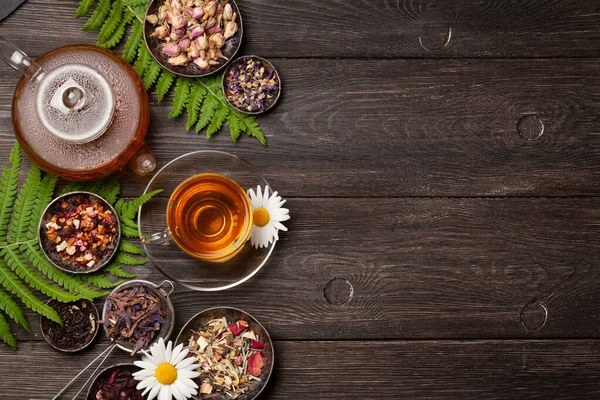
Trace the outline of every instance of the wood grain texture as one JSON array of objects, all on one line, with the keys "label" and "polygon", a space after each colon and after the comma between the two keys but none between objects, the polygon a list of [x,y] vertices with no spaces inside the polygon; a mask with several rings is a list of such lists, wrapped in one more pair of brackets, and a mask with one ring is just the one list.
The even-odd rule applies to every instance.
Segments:
[{"label": "wood grain texture", "polygon": [[[172,296],[176,311],[176,329],[180,329],[188,319],[205,308],[225,305],[239,307],[256,316],[277,340],[489,338],[594,338],[598,336],[600,297],[598,286],[600,278],[598,247],[600,243],[600,199],[295,199],[288,201],[292,218],[269,263],[250,281],[227,291],[211,293],[192,292],[181,287]],[[324,289],[335,278],[346,280],[352,287],[352,297],[348,302],[329,301]],[[542,327],[535,326],[536,308],[531,309],[533,322],[523,325],[522,311],[528,304],[538,301],[548,310]],[[164,278],[149,265],[135,270],[140,278],[158,282]],[[31,315],[29,319],[39,340],[37,319]],[[26,341],[29,337],[20,329],[16,329],[20,340]]]},{"label": "wood grain texture", "polygon": [[[245,38],[241,54],[258,54],[268,57],[348,57],[353,58],[376,57],[430,57],[437,58],[460,57],[494,58],[503,57],[597,57],[600,50],[600,13],[596,0],[527,0],[516,3],[509,0],[477,0],[473,1],[449,0],[374,0],[343,2],[336,0],[304,0],[277,2],[266,0],[244,0],[239,3],[244,20]],[[61,28],[44,30],[44,42],[53,47],[68,43],[95,40],[95,34],[80,32],[83,21],[74,19],[76,3],[64,3],[57,0],[31,0],[0,25],[0,34],[11,36],[35,55],[39,39],[34,21],[48,22],[48,16],[52,15],[52,26]]]},{"label": "wood grain texture", "polygon": [[[188,151],[206,149],[226,150],[247,159],[259,169],[274,187],[287,197],[453,196],[597,196],[600,192],[600,60],[334,60],[280,60],[276,62],[285,83],[285,93],[275,112],[259,118],[269,146],[264,148],[255,140],[243,136],[237,144],[232,142],[226,129],[210,140],[184,130],[185,120],[167,118],[171,102],[153,104],[148,140],[158,159],[159,166]],[[7,154],[13,142],[10,114],[10,101],[17,77],[1,66],[3,73],[0,83],[0,154]],[[519,120],[528,115],[536,115],[544,123],[544,134],[535,140],[526,140],[516,131]],[[148,180],[133,177],[125,186],[127,195],[136,195],[143,190]]]},{"label": "wood grain texture", "polygon": [[[275,373],[261,399],[419,399],[486,399],[490,400],[511,399],[591,399],[600,397],[600,388],[598,366],[600,362],[600,340],[564,341],[545,341],[519,340],[515,341],[485,341],[331,342],[275,342]],[[9,400],[36,400],[47,399],[55,393],[104,348],[107,343],[98,343],[88,351],[78,354],[66,355],[53,351],[44,343],[32,343],[28,353],[11,353],[0,357],[0,368],[3,372],[3,378],[0,382],[0,398]],[[114,353],[108,363],[132,362],[132,358],[121,353]],[[27,375],[12,367],[18,365],[27,365]],[[76,393],[75,389],[68,392],[71,396]]]}]

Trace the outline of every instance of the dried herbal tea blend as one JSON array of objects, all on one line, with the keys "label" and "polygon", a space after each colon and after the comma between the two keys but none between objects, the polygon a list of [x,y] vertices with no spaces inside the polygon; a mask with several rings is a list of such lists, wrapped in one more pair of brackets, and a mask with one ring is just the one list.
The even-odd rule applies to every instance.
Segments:
[{"label": "dried herbal tea blend", "polygon": [[146,349],[152,342],[160,330],[166,323],[167,308],[158,295],[143,285],[139,284],[122,290],[107,297],[107,313],[104,325],[108,338],[120,339],[129,342],[133,350],[132,354],[142,349]]},{"label": "dried herbal tea blend", "polygon": [[44,216],[42,242],[45,251],[56,264],[75,272],[83,272],[96,269],[98,263],[102,263],[113,254],[118,244],[118,224],[117,217],[104,202],[95,197],[83,193],[65,197],[60,201],[55,202],[48,210]]},{"label": "dried herbal tea blend", "polygon": [[96,311],[90,303],[85,300],[81,300],[71,303],[62,303],[55,300],[51,300],[49,305],[56,310],[63,323],[62,328],[58,323],[45,319],[43,325],[44,333],[51,343],[56,347],[62,350],[77,350],[83,348],[93,340],[98,327],[98,323],[96,315]]},{"label": "dried herbal tea blend", "polygon": [[264,345],[254,332],[247,329],[249,325],[247,321],[241,319],[230,325],[225,317],[209,321],[207,325],[194,332],[189,339],[188,347],[200,366],[200,395],[202,399],[214,398],[216,394],[225,394],[235,400],[248,391],[253,384],[259,381],[263,366],[262,350],[264,350]]},{"label": "dried herbal tea blend", "polygon": [[90,393],[94,396],[93,398],[97,400],[143,400],[142,394],[142,390],[135,389],[138,383],[133,377],[131,371],[120,369],[118,367],[107,377],[100,377],[94,384]]},{"label": "dried herbal tea blend", "polygon": [[262,112],[269,108],[277,99],[280,88],[279,78],[273,66],[265,60],[255,57],[244,57],[234,62],[228,69],[225,75],[224,86],[226,96],[229,102],[235,107],[242,111],[249,112]]},{"label": "dried herbal tea blend", "polygon": [[237,15],[227,0],[220,2],[216,0],[170,0],[160,6],[157,14],[148,15],[146,19],[152,24],[157,26],[151,36],[156,37],[163,42],[161,51],[168,56],[167,62],[174,66],[185,66],[192,62],[201,69],[207,70],[212,66],[220,64],[219,59],[228,60],[221,52],[226,40],[234,36],[238,29],[238,25],[236,21]]}]

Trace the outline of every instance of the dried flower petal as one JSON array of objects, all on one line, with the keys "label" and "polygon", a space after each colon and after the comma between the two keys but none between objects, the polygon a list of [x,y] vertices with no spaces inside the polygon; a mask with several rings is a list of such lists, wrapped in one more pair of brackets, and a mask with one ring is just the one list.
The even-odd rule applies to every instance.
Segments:
[{"label": "dried flower petal", "polygon": [[248,373],[256,377],[260,376],[262,372],[262,368],[264,365],[263,359],[261,353],[255,353],[248,358],[248,364],[247,369]]}]

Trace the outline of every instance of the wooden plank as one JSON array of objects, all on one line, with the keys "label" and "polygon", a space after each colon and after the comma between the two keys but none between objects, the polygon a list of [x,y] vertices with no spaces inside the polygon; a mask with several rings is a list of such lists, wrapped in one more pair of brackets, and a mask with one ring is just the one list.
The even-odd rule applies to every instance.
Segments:
[{"label": "wooden plank", "polygon": [[[288,202],[292,218],[269,263],[251,280],[233,289],[207,294],[178,288],[172,297],[176,311],[176,331],[197,312],[213,306],[234,306],[248,311],[262,321],[275,339],[295,340],[364,339],[515,338],[597,338],[600,271],[596,266],[600,263],[600,198],[588,199],[293,199]],[[141,278],[158,282],[164,278],[149,266],[136,269]],[[40,339],[37,319],[29,314],[36,340]],[[27,341],[29,336],[17,328],[19,340]],[[178,267],[185,268],[180,257]]]},{"label": "wooden plank", "polygon": [[[479,57],[597,57],[600,47],[600,15],[596,0],[587,0],[574,2],[566,0],[528,0],[517,4],[508,0],[487,1],[479,0],[466,2],[455,0],[381,2],[377,0],[371,0],[354,3],[343,3],[333,0],[302,0],[276,3],[266,0],[240,1],[245,27],[245,44],[240,54],[260,54],[267,57],[349,57],[353,58],[374,57]],[[40,41],[51,48],[62,44],[95,41],[95,33],[81,33],[84,20],[73,19],[77,3],[62,3],[57,0],[31,0],[0,25],[1,34],[12,36],[34,55],[39,55]],[[39,26],[47,26],[50,22],[53,29],[44,30],[44,41],[39,40]]]},{"label": "wooden plank", "polygon": [[[508,399],[566,399],[597,398],[600,394],[600,375],[597,367],[600,362],[600,340],[555,341],[520,340],[516,341],[419,341],[397,342],[275,342],[276,361],[274,374],[262,399],[361,399],[370,398],[403,399],[448,399],[483,398],[491,400]],[[43,343],[33,343],[25,352],[1,352],[0,368],[3,372],[0,389],[3,398],[14,400],[47,399],[60,390],[62,386],[103,349],[106,344],[99,344],[81,354],[65,355],[52,350]],[[133,361],[131,357],[121,353],[112,355],[107,365]],[[60,366],[59,374],[52,366]],[[67,393],[72,395],[76,392],[75,388]]]},{"label": "wooden plank", "polygon": [[[289,197],[453,196],[598,196],[600,188],[600,60],[277,60],[286,87],[282,101],[273,112],[258,119],[269,141],[265,149],[254,139],[244,137],[236,144],[231,141],[226,130],[209,140],[184,130],[185,120],[168,120],[170,101],[153,104],[149,143],[156,153],[160,166],[188,151],[208,149],[229,151],[248,160],[260,170],[280,193]],[[0,81],[0,160],[5,160],[13,143],[9,104],[16,79],[15,74],[2,74]],[[140,194],[149,179],[131,178],[125,187],[129,195]],[[529,141],[531,132],[541,128],[543,123],[543,134]]]}]

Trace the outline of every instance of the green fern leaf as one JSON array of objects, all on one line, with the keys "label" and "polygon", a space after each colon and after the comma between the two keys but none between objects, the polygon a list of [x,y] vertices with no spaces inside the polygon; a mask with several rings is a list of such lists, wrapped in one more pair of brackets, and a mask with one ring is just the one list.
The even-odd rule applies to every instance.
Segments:
[{"label": "green fern leaf", "polygon": [[144,265],[148,261],[137,258],[130,254],[119,252],[115,257],[115,259],[114,259],[117,263],[134,266],[135,265]]},{"label": "green fern leaf", "polygon": [[147,7],[150,1],[150,0],[122,0],[123,4],[127,6],[134,7],[138,6],[142,6]]},{"label": "green fern leaf", "polygon": [[219,99],[215,96],[209,93],[206,97],[202,105],[201,110],[201,115],[199,120],[196,126],[196,132],[199,133],[201,129],[205,128],[209,124],[212,119],[219,104]]},{"label": "green fern leaf", "polygon": [[82,29],[85,31],[91,31],[100,28],[105,20],[111,9],[111,0],[100,0],[99,4],[94,11],[92,15]]},{"label": "green fern leaf", "polygon": [[23,312],[17,303],[7,294],[2,290],[0,290],[0,308],[3,312],[20,325],[29,333],[32,333],[26,320]]},{"label": "green fern leaf", "polygon": [[176,82],[174,98],[172,107],[171,111],[168,116],[168,118],[173,118],[181,115],[185,108],[188,101],[191,83],[190,79],[178,77]]},{"label": "green fern leaf", "polygon": [[207,138],[209,138],[215,133],[220,130],[223,124],[227,118],[229,113],[229,107],[226,105],[220,102],[218,105],[213,117],[207,129]]},{"label": "green fern leaf", "polygon": [[132,220],[128,218],[122,217],[120,219],[121,224],[129,227],[136,230],[138,229],[138,225]]},{"label": "green fern leaf", "polygon": [[143,82],[145,89],[147,90],[151,88],[157,80],[163,69],[156,61],[152,60],[149,67],[144,75]]},{"label": "green fern leaf", "polygon": [[97,43],[103,42],[113,34],[119,25],[123,18],[123,11],[124,7],[122,2],[119,0],[113,2],[110,13],[108,17],[105,21],[100,30],[98,37]]},{"label": "green fern leaf", "polygon": [[144,251],[142,250],[134,244],[129,241],[125,240],[121,240],[120,246],[120,250],[126,253],[137,255],[145,255]]},{"label": "green fern leaf", "polygon": [[263,133],[258,124],[255,117],[245,117],[241,120],[243,120],[245,127],[245,131],[248,135],[256,138],[260,141],[263,146],[266,146],[266,140]]},{"label": "green fern leaf", "polygon": [[122,207],[120,216],[132,220],[135,218],[140,207],[148,201],[154,196],[163,191],[160,189],[142,195],[139,197],[131,201],[125,202]]},{"label": "green fern leaf", "polygon": [[130,279],[136,278],[136,274],[131,274],[125,271],[122,267],[117,264],[114,264],[114,263],[104,268],[104,271],[108,272],[112,275],[119,278]]},{"label": "green fern leaf", "polygon": [[143,44],[142,42],[143,38],[143,27],[141,23],[137,20],[133,22],[132,28],[132,32],[125,44],[122,56],[127,62],[131,64],[137,58],[139,46]]},{"label": "green fern leaf", "polygon": [[1,340],[8,345],[14,350],[17,350],[17,345],[16,340],[11,332],[10,327],[4,316],[0,312],[0,340]]},{"label": "green fern leaf", "polygon": [[6,236],[15,196],[17,192],[18,178],[20,170],[21,160],[20,148],[16,143],[10,153],[9,159],[11,167],[6,166],[3,171],[0,181],[0,245],[7,243]]},{"label": "green fern leaf", "polygon": [[99,298],[107,294],[106,292],[96,291],[91,288],[80,278],[72,274],[67,273],[59,269],[50,263],[45,256],[37,243],[25,243],[21,248],[29,261],[33,265],[42,273],[50,279],[71,292],[80,294],[83,297],[89,299]]},{"label": "green fern leaf", "polygon": [[96,0],[80,0],[79,5],[75,15],[77,19],[88,15],[89,10],[95,1]]},{"label": "green fern leaf", "polygon": [[85,275],[84,279],[92,284],[97,287],[105,289],[110,289],[118,286],[124,282],[124,280],[120,280],[113,282],[106,276],[101,272]]},{"label": "green fern leaf", "polygon": [[164,70],[159,79],[157,83],[155,88],[157,96],[158,102],[162,101],[164,97],[168,92],[172,86],[176,76],[172,73],[166,70]]},{"label": "green fern leaf", "polygon": [[139,238],[140,236],[138,230],[125,225],[123,226],[121,226],[121,234],[126,237],[131,238]]},{"label": "green fern leaf", "polygon": [[35,164],[31,166],[26,179],[20,190],[13,207],[13,212],[10,231],[7,238],[9,243],[13,243],[21,241],[25,239],[30,227],[32,213],[37,197],[37,193],[41,184],[41,170]]},{"label": "green fern leaf", "polygon": [[118,215],[121,215],[122,211],[122,208],[125,202],[123,199],[119,199],[113,206]]},{"label": "green fern leaf", "polygon": [[38,190],[34,206],[31,212],[31,215],[29,227],[27,234],[27,239],[32,240],[36,238],[38,234],[38,224],[42,213],[52,199],[58,177],[47,175],[42,179],[41,184]]},{"label": "green fern leaf", "polygon": [[187,121],[186,130],[190,130],[197,122],[201,105],[207,93],[206,87],[198,83],[194,83],[191,87],[189,99],[187,105],[188,120]]},{"label": "green fern leaf", "polygon": [[148,50],[142,40],[138,48],[138,57],[136,61],[133,66],[134,69],[140,78],[142,79],[146,71],[149,67],[152,60],[152,58]]},{"label": "green fern leaf", "polygon": [[0,261],[0,284],[10,292],[21,300],[25,306],[55,322],[63,324],[55,310],[41,301],[28,289],[21,282],[17,276],[5,265],[3,261]]},{"label": "green fern leaf", "polygon": [[128,26],[131,22],[134,16],[128,13],[122,19],[119,24],[115,30],[112,34],[102,41],[97,41],[97,46],[109,49],[114,47],[121,42],[122,39]]},{"label": "green fern leaf", "polygon": [[86,190],[86,188],[85,183],[72,181],[61,191],[61,194],[65,194],[67,193]]},{"label": "green fern leaf", "polygon": [[233,110],[232,112],[230,112],[227,118],[227,123],[230,133],[231,138],[234,142],[238,140],[242,131],[243,127],[243,123],[239,118]]},{"label": "green fern leaf", "polygon": [[119,194],[121,189],[118,180],[114,179],[104,183],[99,190],[92,192],[103,198],[112,205],[117,201],[117,197]]},{"label": "green fern leaf", "polygon": [[53,285],[50,284],[38,274],[36,272],[25,260],[20,253],[12,248],[6,248],[2,253],[6,263],[19,277],[33,288],[50,297],[61,302],[68,302],[75,301],[82,298],[82,296],[66,292]]}]

